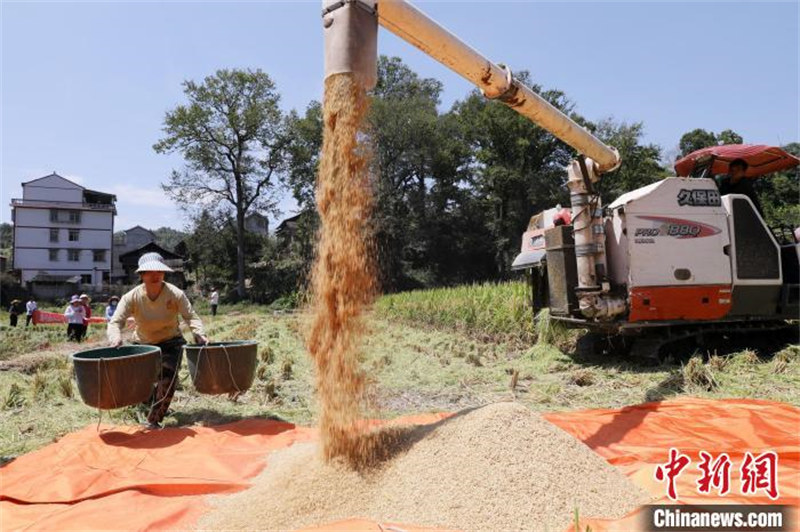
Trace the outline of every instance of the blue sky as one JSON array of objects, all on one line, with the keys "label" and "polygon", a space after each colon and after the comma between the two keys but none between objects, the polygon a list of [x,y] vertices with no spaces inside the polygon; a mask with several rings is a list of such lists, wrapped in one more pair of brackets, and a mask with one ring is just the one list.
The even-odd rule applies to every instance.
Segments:
[{"label": "blue sky", "polygon": [[[21,196],[20,183],[55,171],[88,187],[118,194],[117,228],[169,226],[182,229],[186,222],[157,185],[183,163],[179,156],[157,155],[151,147],[159,138],[164,113],[182,101],[181,81],[199,80],[220,68],[261,68],[273,78],[282,96],[282,108],[300,110],[322,95],[322,38],[319,2],[46,2],[1,0],[2,59],[1,220],[10,220],[9,199]],[[645,122],[646,138],[673,154],[681,134],[698,126],[717,132],[730,127],[750,143],[783,144],[800,140],[798,111],[799,17],[797,0],[778,2],[496,2],[420,1],[415,4],[492,60],[530,71],[534,80],[545,87],[562,89],[577,105],[576,110],[591,121],[606,118]],[[443,110],[468,93],[472,85],[384,30],[380,30],[379,53],[397,55],[422,76],[434,77],[444,82]],[[293,201],[283,200],[284,217],[292,213]]]}]

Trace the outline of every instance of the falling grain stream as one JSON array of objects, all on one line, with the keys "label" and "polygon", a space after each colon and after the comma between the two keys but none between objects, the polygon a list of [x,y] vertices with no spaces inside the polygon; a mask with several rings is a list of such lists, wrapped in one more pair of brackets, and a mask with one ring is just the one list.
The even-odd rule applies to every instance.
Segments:
[{"label": "falling grain stream", "polygon": [[577,507],[585,515],[618,517],[648,500],[643,491],[581,443],[520,404],[501,403],[463,412],[433,425],[372,429],[362,419],[368,382],[359,365],[360,340],[364,333],[364,313],[376,295],[375,266],[370,224],[373,202],[369,176],[369,149],[360,142],[368,104],[367,95],[348,73],[328,76],[325,87],[323,154],[317,188],[317,200],[321,221],[317,259],[313,272],[313,318],[306,345],[315,363],[320,435],[320,444],[298,444],[268,456],[268,466],[247,491],[216,499],[216,508],[197,525],[200,530],[282,530],[358,516],[366,518],[472,530],[564,530]]}]

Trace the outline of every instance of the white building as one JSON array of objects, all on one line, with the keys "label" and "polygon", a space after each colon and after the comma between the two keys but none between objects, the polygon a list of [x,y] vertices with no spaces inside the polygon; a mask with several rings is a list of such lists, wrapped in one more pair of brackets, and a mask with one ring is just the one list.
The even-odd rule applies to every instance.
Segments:
[{"label": "white building", "polygon": [[110,194],[89,190],[60,176],[55,173],[22,184],[24,197],[11,201],[14,236],[13,268],[20,271],[22,284],[41,282],[54,285],[60,281],[81,285],[100,285],[109,279],[112,262],[112,247],[116,197]]}]

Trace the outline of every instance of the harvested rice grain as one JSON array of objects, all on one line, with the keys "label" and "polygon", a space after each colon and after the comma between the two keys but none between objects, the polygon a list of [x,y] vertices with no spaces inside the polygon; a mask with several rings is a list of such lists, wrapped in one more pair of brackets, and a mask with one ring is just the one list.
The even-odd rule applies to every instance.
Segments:
[{"label": "harvested rice grain", "polygon": [[520,404],[500,403],[465,411],[431,426],[408,427],[399,437],[396,431],[390,442],[395,456],[372,468],[356,470],[341,461],[324,462],[315,444],[302,444],[270,455],[268,468],[256,479],[253,487],[243,493],[216,499],[219,506],[202,520],[199,528],[215,530],[290,529],[353,517],[470,530],[563,530],[571,521],[576,507],[582,516],[617,518],[649,500],[643,491],[586,446]]}]

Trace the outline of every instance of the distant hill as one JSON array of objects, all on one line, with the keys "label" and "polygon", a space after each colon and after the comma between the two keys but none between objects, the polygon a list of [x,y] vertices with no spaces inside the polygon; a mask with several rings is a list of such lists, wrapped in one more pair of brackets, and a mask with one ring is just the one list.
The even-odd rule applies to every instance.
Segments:
[{"label": "distant hill", "polygon": [[171,251],[174,251],[176,245],[186,238],[187,239],[188,233],[167,227],[161,227],[152,231],[156,237],[156,243],[160,246]]}]

